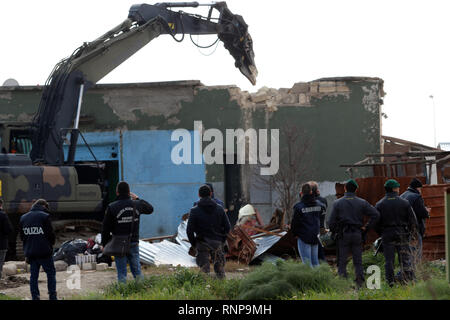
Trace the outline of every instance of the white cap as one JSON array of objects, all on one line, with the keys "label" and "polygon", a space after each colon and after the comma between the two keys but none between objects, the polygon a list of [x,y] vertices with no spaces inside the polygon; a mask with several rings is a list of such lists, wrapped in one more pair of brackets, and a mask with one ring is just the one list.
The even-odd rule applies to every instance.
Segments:
[{"label": "white cap", "polygon": [[256,213],[252,205],[248,204],[247,204],[239,210],[239,214],[238,219],[242,219],[240,218],[247,216],[255,215]]}]

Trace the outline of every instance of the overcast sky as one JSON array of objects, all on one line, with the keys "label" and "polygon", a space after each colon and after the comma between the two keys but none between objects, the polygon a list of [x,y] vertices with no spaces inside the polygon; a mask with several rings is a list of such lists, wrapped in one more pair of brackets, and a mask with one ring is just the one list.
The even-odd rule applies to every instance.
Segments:
[{"label": "overcast sky", "polygon": [[[259,72],[255,88],[234,66],[234,61],[221,42],[211,56],[201,55],[211,53],[210,48],[200,52],[190,41],[188,36],[181,45],[166,35],[157,38],[103,79],[100,83],[146,82],[180,80],[198,80],[207,85],[224,85],[235,84],[244,90],[255,91],[261,87],[290,88],[295,82],[315,80],[322,77],[355,76],[379,77],[384,79],[385,96],[383,110],[389,117],[383,121],[382,134],[430,145],[434,145],[433,100],[435,104],[437,142],[450,142],[450,127],[447,123],[450,118],[450,97],[448,91],[450,68],[450,48],[449,41],[450,21],[448,17],[450,2],[446,0],[409,1],[321,0],[302,1],[298,0],[227,0],[231,12],[244,16],[254,43],[255,59]],[[140,2],[135,0],[114,1],[110,0],[32,0],[13,1],[1,0],[0,5],[0,27],[1,39],[0,62],[0,86],[7,78],[14,78],[22,85],[42,85],[56,63],[84,42],[93,40],[124,20],[131,5]],[[215,37],[200,37],[199,43],[205,45],[213,41]],[[199,8],[196,12],[206,15],[207,9]]]}]

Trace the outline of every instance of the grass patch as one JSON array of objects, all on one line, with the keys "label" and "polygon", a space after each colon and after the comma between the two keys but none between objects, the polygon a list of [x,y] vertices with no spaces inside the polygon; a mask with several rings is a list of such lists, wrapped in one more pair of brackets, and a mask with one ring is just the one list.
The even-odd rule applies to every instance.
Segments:
[{"label": "grass patch", "polygon": [[305,264],[293,261],[285,261],[279,260],[274,264],[267,262],[262,264],[259,268],[252,272],[246,277],[242,279],[239,288],[238,299],[279,299],[295,297],[302,297],[310,292],[321,293],[333,292],[338,293],[349,289],[351,284],[349,281],[338,278],[332,271],[328,265],[323,264],[316,268],[312,268]]},{"label": "grass patch", "polygon": [[11,300],[21,300],[21,298],[12,296],[4,295],[5,294],[0,294],[0,301]]},{"label": "grass patch", "polygon": [[166,274],[145,276],[143,279],[130,281],[126,283],[115,283],[109,286],[101,294],[92,293],[82,297],[77,297],[77,299],[85,299],[130,300],[207,300],[211,299],[224,300],[235,299],[239,280],[232,279],[228,280],[221,280],[207,275],[191,269],[178,267],[170,274]]},{"label": "grass patch", "polygon": [[[348,281],[337,276],[336,268],[323,264],[316,268],[312,268],[299,262],[279,260],[275,263],[265,262],[261,266],[253,267],[239,273],[239,278],[229,274],[229,278],[224,281],[200,272],[197,268],[189,268],[175,267],[159,269],[158,274],[147,274],[142,280],[130,281],[125,284],[117,283],[108,286],[103,292],[93,293],[72,299],[80,299],[145,300],[197,300],[272,299],[295,300],[407,300],[450,299],[450,286],[445,279],[445,269],[440,265],[425,262],[418,266],[417,281],[406,285],[396,284],[391,289],[386,283],[384,277],[384,258],[381,254],[376,257],[370,252],[366,252],[363,256],[363,262],[365,270],[371,265],[378,265],[382,272],[381,289],[372,290],[365,288],[356,291],[350,273]],[[234,270],[246,268],[237,264],[232,266]],[[349,271],[353,273],[350,262]]]}]

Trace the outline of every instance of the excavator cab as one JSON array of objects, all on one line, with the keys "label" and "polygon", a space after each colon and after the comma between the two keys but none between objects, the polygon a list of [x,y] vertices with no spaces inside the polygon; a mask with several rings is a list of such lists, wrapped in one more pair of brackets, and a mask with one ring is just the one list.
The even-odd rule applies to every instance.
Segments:
[{"label": "excavator cab", "polygon": [[29,155],[31,151],[32,146],[31,137],[31,128],[30,124],[24,123],[0,123],[0,153],[24,154]]}]

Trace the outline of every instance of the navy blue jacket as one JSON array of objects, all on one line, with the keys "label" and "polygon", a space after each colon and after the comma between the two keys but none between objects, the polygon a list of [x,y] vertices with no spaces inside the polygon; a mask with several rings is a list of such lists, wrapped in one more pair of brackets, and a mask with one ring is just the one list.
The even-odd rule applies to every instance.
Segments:
[{"label": "navy blue jacket", "polygon": [[222,206],[218,205],[215,201],[210,198],[203,198],[198,201],[196,206],[191,208],[186,231],[189,241],[194,248],[198,239],[205,241],[209,239],[212,240],[225,241],[231,228],[229,220]]},{"label": "navy blue jacket", "polygon": [[417,226],[417,221],[413,210],[409,202],[399,197],[398,193],[394,192],[386,193],[386,196],[377,203],[375,207],[380,213],[380,217],[379,224],[376,231],[383,236],[396,235],[400,235],[412,232]]},{"label": "navy blue jacket", "polygon": [[415,213],[419,228],[419,233],[423,236],[425,232],[425,219],[429,218],[429,214],[425,206],[424,201],[419,191],[413,188],[409,187],[400,197],[403,199],[408,200]]},{"label": "navy blue jacket", "polygon": [[6,213],[0,210],[0,250],[6,250],[8,247],[8,237],[11,232],[12,232],[12,228],[10,222]]},{"label": "navy blue jacket", "polygon": [[[225,208],[225,206],[223,202],[224,201],[219,200],[221,199],[215,198],[214,196],[210,198],[212,199],[212,200],[216,202],[216,203],[224,208]],[[194,202],[193,206],[195,207],[198,203],[200,201],[195,201],[197,202]]]},{"label": "navy blue jacket", "polygon": [[42,205],[34,205],[31,209],[31,211],[21,216],[19,224],[20,232],[20,236],[23,242],[24,253],[26,257],[31,259],[36,258],[48,258],[52,256],[53,252],[53,246],[55,243],[55,235],[52,227],[49,213]]},{"label": "navy blue jacket", "polygon": [[379,214],[377,210],[365,200],[356,196],[355,193],[346,192],[343,197],[334,202],[328,223],[331,231],[336,234],[339,234],[349,228],[356,230],[360,230],[364,222],[364,216],[368,216],[370,219],[366,226],[367,230],[376,226],[379,218]]},{"label": "navy blue jacket", "polygon": [[306,195],[302,197],[301,201],[296,204],[293,209],[294,211],[293,218],[291,224],[291,230],[294,236],[298,237],[305,243],[313,245],[318,244],[318,236],[320,232],[320,217],[326,209],[325,205],[321,202],[315,199],[314,195]]}]

